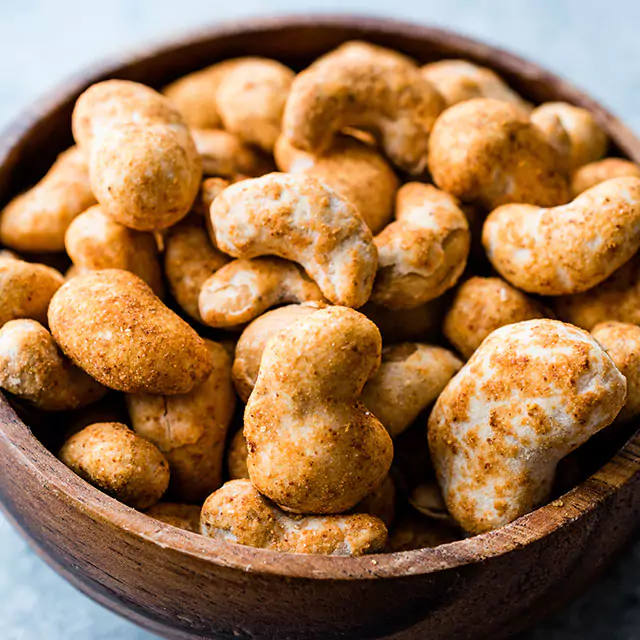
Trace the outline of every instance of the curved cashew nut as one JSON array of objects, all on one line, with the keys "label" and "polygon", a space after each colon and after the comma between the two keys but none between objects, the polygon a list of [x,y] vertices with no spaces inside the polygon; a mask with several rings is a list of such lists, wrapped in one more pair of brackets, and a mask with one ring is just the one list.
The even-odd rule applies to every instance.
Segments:
[{"label": "curved cashew nut", "polygon": [[235,327],[251,321],[261,315],[269,308],[284,303],[294,303],[325,300],[319,288],[304,272],[299,266],[294,263],[276,258],[260,258],[251,260],[235,260],[219,269],[204,282],[201,288],[199,300],[200,315],[204,323],[214,327],[223,328]]},{"label": "curved cashew nut", "polygon": [[226,350],[218,343],[205,341],[213,362],[213,368],[208,378],[187,394],[170,396],[139,394],[126,395],[126,400],[134,431],[157,446],[167,459],[171,469],[170,492],[181,501],[188,503],[200,503],[221,485],[225,438],[235,407],[235,396],[231,379],[231,360]]},{"label": "curved cashew nut", "polygon": [[490,209],[511,202],[523,202],[545,206],[554,206],[566,203],[569,198],[568,180],[560,171],[558,154],[540,131],[519,108],[507,102],[491,99],[478,98],[460,103],[446,110],[437,120],[432,131],[429,152],[429,169],[437,186],[465,202],[476,202]]},{"label": "curved cashew nut", "polygon": [[350,556],[354,556],[382,551],[386,542],[387,531],[384,525],[377,517],[361,514],[334,516],[293,516],[284,512],[258,492],[249,480],[234,480],[227,483],[206,500],[201,513],[201,530],[203,535],[244,545],[284,552]]},{"label": "curved cashew nut", "polygon": [[523,204],[504,205],[491,213],[484,224],[482,239],[489,259],[496,270],[513,285],[525,291],[545,295],[563,295],[583,292],[599,284],[634,255],[640,246],[640,178],[618,178],[596,186],[579,196],[570,204],[549,209]]},{"label": "curved cashew nut", "polygon": [[352,204],[309,176],[273,173],[266,176],[233,184],[222,192],[212,204],[210,216],[217,243],[220,250],[236,258],[250,258],[266,255],[275,255],[301,264],[326,297],[333,303],[356,307],[363,305],[369,298],[377,264],[377,253],[370,231]]},{"label": "curved cashew nut", "polygon": [[200,506],[179,503],[161,502],[143,512],[148,516],[175,527],[196,533],[200,533],[200,516],[201,510]]},{"label": "curved cashew nut", "polygon": [[640,255],[636,255],[606,280],[597,286],[581,294],[570,296],[561,296],[554,300],[554,308],[560,318],[565,321],[590,331],[597,324],[610,320],[640,325]]},{"label": "curved cashew nut", "polygon": [[64,250],[64,241],[65,233],[72,219],[97,202],[91,188],[86,160],[81,150],[75,146],[60,154],[43,179],[32,188],[12,200],[0,213],[0,242],[8,247],[26,251],[56,252]]},{"label": "curved cashew nut", "polygon": [[0,387],[31,403],[37,408],[47,411],[62,411],[76,409],[96,401],[106,394],[107,389],[94,380],[63,356],[51,334],[36,320],[21,319],[8,322],[0,329]]},{"label": "curved cashew nut", "polygon": [[440,296],[455,284],[465,269],[470,247],[471,238],[467,220],[454,198],[430,185],[419,183],[407,183],[398,190],[396,205],[396,221],[387,226],[374,240],[379,252],[378,268],[371,298],[372,302],[395,309],[414,308]]},{"label": "curved cashew nut", "polygon": [[561,157],[564,165],[569,170],[573,170],[588,163],[598,160],[605,154],[607,145],[607,137],[588,110],[562,102],[549,102],[536,107],[530,114],[531,122],[539,128]]},{"label": "curved cashew nut", "polygon": [[274,151],[276,163],[281,171],[293,173],[302,173],[314,177],[353,203],[373,233],[379,233],[389,222],[393,213],[394,197],[398,187],[398,179],[391,167],[376,149],[353,138],[345,136],[338,136],[331,148],[321,155],[317,156],[292,147],[287,139],[282,136],[278,139]]},{"label": "curved cashew nut", "polygon": [[548,497],[558,461],[582,444],[594,434],[612,422],[625,403],[626,381],[599,344],[587,333],[575,327],[554,320],[542,319],[512,324],[497,330],[489,336],[439,397],[429,420],[428,433],[431,456],[448,509],[457,522],[469,533],[479,533],[497,528],[527,513]]},{"label": "curved cashew nut", "polygon": [[101,205],[95,205],[76,217],[70,225],[65,236],[65,248],[74,265],[82,271],[116,268],[132,272],[146,282],[159,297],[163,296],[164,287],[160,265],[158,259],[158,247],[153,234],[132,230],[122,225],[103,213]]},{"label": "curved cashew nut", "polygon": [[262,357],[258,380],[245,408],[244,432],[249,448],[248,466],[251,479],[259,491],[287,510],[299,513],[338,513],[350,509],[382,483],[391,465],[393,446],[386,429],[358,400],[366,381],[380,364],[381,339],[378,329],[361,314],[345,307],[328,307],[292,323],[269,341]]},{"label": "curved cashew nut", "polygon": [[621,177],[635,177],[640,178],[640,166],[633,162],[618,158],[606,158],[580,167],[573,173],[571,183],[572,192],[575,197],[594,186],[611,179]]},{"label": "curved cashew nut", "polygon": [[466,60],[454,59],[447,59],[421,66],[420,72],[438,91],[444,98],[448,107],[467,100],[477,98],[489,98],[509,102],[526,112],[530,111],[530,105],[518,94],[508,86],[502,78],[491,69],[474,64]]},{"label": "curved cashew nut", "polygon": [[352,48],[346,52],[338,50],[317,61],[310,68],[295,77],[284,113],[283,133],[293,146],[317,154],[330,148],[336,134],[346,127],[354,127],[371,132],[379,141],[387,157],[397,166],[413,174],[420,174],[426,168],[429,134],[436,119],[444,107],[444,101],[438,92],[420,74],[417,67],[377,47]]},{"label": "curved cashew nut", "polygon": [[500,327],[523,321],[547,316],[542,307],[521,292],[499,278],[472,277],[459,287],[444,320],[443,333],[448,340],[465,359],[469,359],[486,337]]},{"label": "curved cashew nut", "polygon": [[206,230],[201,220],[189,218],[170,228],[165,238],[164,269],[171,292],[182,309],[197,321],[202,321],[198,306],[199,295],[203,285],[210,276],[230,261],[227,256],[212,246]]},{"label": "curved cashew nut", "polygon": [[365,406],[381,421],[392,437],[398,436],[412,424],[419,414],[433,403],[453,376],[464,364],[451,352],[443,348],[416,343],[405,343],[383,348],[380,368],[370,377],[363,390],[361,399]]}]

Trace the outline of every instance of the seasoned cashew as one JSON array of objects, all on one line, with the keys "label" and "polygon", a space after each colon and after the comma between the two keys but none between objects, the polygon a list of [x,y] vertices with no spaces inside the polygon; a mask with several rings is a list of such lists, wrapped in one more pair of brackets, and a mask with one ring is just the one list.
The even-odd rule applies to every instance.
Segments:
[{"label": "seasoned cashew", "polygon": [[212,359],[205,343],[190,326],[165,306],[142,280],[129,272],[113,269],[80,274],[64,284],[53,297],[48,310],[48,318],[52,333],[62,350],[76,364],[105,386],[130,393],[148,393],[168,395],[187,393],[208,376],[212,369]]},{"label": "seasoned cashew", "polygon": [[372,516],[361,514],[334,516],[293,516],[284,512],[258,492],[249,480],[234,480],[227,483],[208,498],[203,506],[201,516],[201,530],[203,535],[244,545],[284,552],[349,556],[354,556],[382,551],[386,542],[387,530],[379,519]]},{"label": "seasoned cashew", "polygon": [[626,396],[626,380],[599,344],[587,333],[571,325],[541,318],[502,327],[489,336],[439,397],[429,419],[428,434],[431,457],[448,509],[457,522],[469,533],[479,533],[497,528],[532,510],[548,497],[558,461],[612,422],[624,404]]},{"label": "seasoned cashew", "polygon": [[245,409],[244,431],[249,451],[248,465],[251,479],[259,491],[287,510],[299,513],[338,513],[349,509],[380,485],[389,470],[393,454],[391,438],[383,426],[358,400],[367,379],[380,365],[381,340],[379,331],[365,316],[348,308],[335,306],[320,310],[289,325],[269,341],[262,357],[259,375]]},{"label": "seasoned cashew", "polygon": [[194,505],[178,503],[160,502],[145,511],[146,515],[167,524],[195,533],[200,533],[200,517],[201,507]]},{"label": "seasoned cashew", "polygon": [[472,277],[459,287],[444,320],[443,331],[445,336],[465,359],[469,359],[485,338],[496,329],[509,324],[537,318],[542,318],[548,315],[540,305],[501,279],[497,278]]},{"label": "seasoned cashew", "polygon": [[603,347],[611,358],[618,369],[625,376],[627,383],[627,395],[626,404],[617,416],[618,421],[632,418],[640,413],[640,327],[633,324],[617,322],[605,322],[597,324],[591,331],[592,335]]},{"label": "seasoned cashew", "polygon": [[557,297],[554,301],[554,308],[561,319],[590,331],[596,324],[610,320],[640,325],[640,255],[637,254],[601,284],[581,294],[570,296]]},{"label": "seasoned cashew", "polygon": [[132,272],[146,282],[158,296],[162,296],[164,288],[158,256],[158,250],[156,241],[152,234],[133,230],[122,225],[103,213],[101,206],[95,205],[80,215],[70,224],[65,237],[65,245],[67,253],[75,265],[82,271],[116,268]]},{"label": "seasoned cashew", "polygon": [[221,126],[221,122],[217,106],[216,96],[219,85],[225,74],[237,65],[245,62],[251,58],[235,58],[222,61],[200,70],[186,75],[167,85],[163,90],[164,95],[174,104],[190,127],[199,128],[217,128]]},{"label": "seasoned cashew", "polygon": [[348,136],[337,136],[333,145],[322,155],[316,156],[291,146],[287,138],[280,136],[274,150],[276,163],[281,171],[293,173],[302,173],[314,177],[353,203],[373,233],[379,233],[391,219],[393,212],[394,197],[398,187],[398,179],[393,170],[383,157],[372,147]]},{"label": "seasoned cashew", "polygon": [[243,479],[250,479],[247,463],[248,453],[246,439],[241,428],[234,436],[231,441],[227,453],[227,464],[230,480]]},{"label": "seasoned cashew", "polygon": [[42,324],[47,324],[47,311],[51,298],[64,283],[64,278],[57,270],[42,264],[29,263],[18,259],[1,259],[0,264],[0,327],[10,320],[22,318],[30,318],[36,320]]},{"label": "seasoned cashew", "polygon": [[64,411],[85,406],[101,398],[107,390],[64,357],[58,348],[51,334],[38,321],[27,319],[9,321],[0,328],[0,387],[29,402],[39,409],[47,411]]},{"label": "seasoned cashew", "polygon": [[462,59],[446,59],[421,66],[420,73],[435,87],[445,100],[447,107],[468,100],[476,98],[489,98],[509,102],[526,112],[530,110],[530,106],[522,97],[509,87],[499,75],[487,67],[483,67]]},{"label": "seasoned cashew", "polygon": [[424,516],[412,510],[406,510],[394,523],[390,531],[385,553],[393,553],[425,548],[433,548],[459,540],[463,537],[458,529],[445,522],[440,522]]},{"label": "seasoned cashew", "polygon": [[397,54],[375,47],[360,46],[338,50],[317,61],[309,68],[296,76],[286,105],[283,122],[283,133],[293,146],[318,155],[331,147],[336,134],[346,127],[354,127],[371,133],[376,137],[388,158],[397,166],[413,174],[421,174],[426,166],[430,131],[444,106],[442,97],[412,64],[398,58]]},{"label": "seasoned cashew", "polygon": [[202,321],[198,307],[198,299],[203,285],[211,275],[217,271],[230,260],[227,256],[213,247],[201,219],[193,219],[189,217],[170,229],[165,237],[164,267],[170,291],[182,309],[197,321]]},{"label": "seasoned cashew", "polygon": [[1,249],[0,250],[0,260],[20,260],[20,257],[14,252],[9,250]]},{"label": "seasoned cashew", "polygon": [[396,221],[386,227],[374,240],[378,250],[378,268],[371,298],[372,302],[395,309],[414,308],[440,296],[455,284],[465,269],[471,241],[467,220],[454,197],[429,185],[413,182],[403,185],[397,193],[396,206]]},{"label": "seasoned cashew", "polygon": [[264,255],[274,255],[300,263],[326,297],[334,303],[354,307],[362,306],[369,298],[377,264],[377,253],[370,231],[352,204],[309,176],[273,173],[263,177],[244,181],[231,185],[216,198],[211,207],[211,221],[219,250],[237,258],[252,258]]},{"label": "seasoned cashew", "polygon": [[528,292],[556,296],[583,292],[599,284],[632,257],[640,246],[640,178],[617,178],[593,187],[567,205],[546,209],[524,204],[505,205],[493,211],[484,224],[482,238],[489,259],[496,270],[514,286]]},{"label": "seasoned cashew", "polygon": [[15,249],[33,252],[52,252],[63,251],[65,233],[72,220],[78,215],[96,202],[90,184],[87,163],[83,153],[76,147],[72,147],[58,156],[56,161],[42,180],[35,186],[12,200],[0,213],[0,243]]},{"label": "seasoned cashew", "polygon": [[139,83],[123,80],[108,80],[91,85],[77,100],[72,116],[72,128],[75,141],[87,154],[95,140],[116,124],[129,123],[150,123],[172,125],[184,127],[185,123],[181,115],[167,99],[151,88]]},{"label": "seasoned cashew", "polygon": [[203,322],[213,327],[224,328],[234,327],[252,321],[271,307],[285,303],[295,303],[326,300],[319,288],[297,264],[277,258],[259,258],[250,260],[235,260],[219,269],[202,284],[199,299],[199,310]]},{"label": "seasoned cashew", "polygon": [[416,486],[411,493],[408,499],[409,503],[415,510],[431,519],[456,524],[448,512],[441,492],[436,480],[434,479],[424,482]]},{"label": "seasoned cashew", "polygon": [[611,179],[621,177],[635,177],[640,178],[640,166],[633,162],[618,158],[608,158],[587,164],[576,169],[572,175],[571,186],[574,197],[579,195],[585,191],[596,185]]},{"label": "seasoned cashew", "polygon": [[429,169],[437,186],[466,202],[476,202],[490,209],[511,202],[522,202],[544,206],[558,206],[569,200],[569,186],[565,175],[560,170],[560,162],[556,151],[522,111],[514,105],[500,100],[478,98],[460,103],[446,110],[437,120],[432,131],[429,152]]},{"label": "seasoned cashew", "polygon": [[134,431],[157,446],[167,459],[171,469],[171,481],[169,490],[178,500],[188,503],[200,503],[213,491],[221,485],[225,438],[235,407],[235,396],[231,379],[231,359],[225,348],[215,342],[205,341],[213,362],[213,369],[208,378],[187,394],[168,396],[139,394],[127,395],[126,400]]},{"label": "seasoned cashew", "polygon": [[586,164],[600,159],[605,154],[607,145],[607,137],[588,110],[562,102],[552,102],[542,104],[534,109],[530,116],[531,122],[541,130],[549,142],[556,150],[562,159],[563,165],[569,170],[573,170]]},{"label": "seasoned cashew", "polygon": [[416,69],[418,64],[414,59],[396,50],[376,45],[366,41],[360,40],[352,40],[344,43],[332,50],[316,59],[313,66],[324,63],[328,60],[339,60],[350,59],[356,61],[360,60],[365,61],[377,58],[390,64],[405,66]]},{"label": "seasoned cashew", "polygon": [[115,422],[93,424],[70,437],[60,450],[59,456],[62,462],[85,480],[129,506],[139,509],[146,509],[157,503],[166,490],[169,483],[169,465],[160,451],[151,443],[136,434],[123,424]]},{"label": "seasoned cashew", "polygon": [[397,436],[408,428],[418,415],[433,403],[456,372],[461,368],[463,363],[451,352],[443,348],[416,343],[404,343],[395,346],[385,347],[382,351],[382,361],[378,370],[370,377],[363,390],[361,400],[368,409],[379,419],[393,437]]},{"label": "seasoned cashew", "polygon": [[251,322],[243,331],[236,345],[233,367],[233,378],[236,390],[241,400],[246,403],[255,385],[257,379],[263,352],[269,339],[296,320],[311,314],[324,306],[320,303],[307,303],[281,307],[264,313]]},{"label": "seasoned cashew", "polygon": [[275,60],[254,58],[240,61],[224,74],[216,93],[216,102],[218,111],[225,129],[237,135],[245,142],[256,145],[267,151],[271,151],[280,133],[283,113],[289,92],[295,75],[293,71]]},{"label": "seasoned cashew", "polygon": [[191,129],[191,134],[197,150],[202,160],[203,176],[217,176],[235,180],[239,177],[258,177],[271,171],[273,167],[265,158],[248,145],[243,143],[238,136],[227,131],[216,129]]}]

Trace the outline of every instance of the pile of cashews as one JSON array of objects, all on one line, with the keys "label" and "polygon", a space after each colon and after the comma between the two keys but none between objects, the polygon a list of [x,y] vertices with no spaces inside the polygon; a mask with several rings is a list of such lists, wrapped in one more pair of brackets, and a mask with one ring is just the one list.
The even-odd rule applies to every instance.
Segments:
[{"label": "pile of cashews", "polygon": [[167,524],[216,539],[283,552],[353,555],[436,546],[501,527],[550,500],[561,460],[610,423],[640,414],[640,191],[640,166],[620,158],[606,158],[608,138],[588,110],[565,103],[530,104],[493,71],[463,60],[442,60],[421,66],[406,55],[364,42],[347,42],[298,73],[274,60],[252,57],[227,60],[178,79],[160,93],[139,83],[113,79],[90,86],[78,99],[71,122],[76,145],[61,154],[43,179],[0,211],[0,387],[18,408],[28,407],[32,415],[59,411],[54,452],[71,470],[112,497]]}]

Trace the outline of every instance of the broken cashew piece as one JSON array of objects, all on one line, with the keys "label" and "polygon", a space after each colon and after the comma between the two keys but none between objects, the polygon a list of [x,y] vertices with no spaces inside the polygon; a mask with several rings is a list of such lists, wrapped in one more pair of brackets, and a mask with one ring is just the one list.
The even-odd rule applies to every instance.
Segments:
[{"label": "broken cashew piece", "polygon": [[493,211],[486,220],[483,228],[482,239],[488,257],[495,269],[514,286],[527,292],[554,296],[581,293],[599,284],[632,257],[640,246],[640,178],[617,178],[593,187],[567,205],[546,209],[526,204],[505,205]]},{"label": "broken cashew piece", "polygon": [[510,522],[534,509],[548,497],[559,461],[615,419],[626,400],[626,381],[604,350],[589,334],[573,326],[546,318],[509,325],[495,331],[487,338],[439,397],[429,419],[428,435],[431,457],[448,510],[464,530],[474,534],[492,530]]},{"label": "broken cashew piece", "polygon": [[316,283],[324,295],[333,303],[356,308],[363,305],[369,298],[377,264],[377,251],[370,231],[354,205],[313,178],[303,175],[273,173],[262,177],[233,184],[223,191],[214,201],[211,207],[211,222],[219,250],[237,258],[253,258],[266,255],[274,255],[299,263]]},{"label": "broken cashew piece", "polygon": [[378,250],[378,268],[371,298],[373,303],[395,309],[415,308],[438,297],[454,285],[465,269],[469,252],[471,238],[468,223],[455,198],[430,185],[414,182],[403,185],[397,193],[396,206],[396,221],[387,226],[374,240]]},{"label": "broken cashew piece", "polygon": [[359,400],[364,384],[380,363],[381,341],[379,331],[366,317],[349,308],[334,306],[322,309],[289,325],[270,340],[263,354],[257,381],[245,408],[244,431],[249,452],[248,466],[251,479],[258,490],[286,510],[298,513],[339,513],[351,508],[380,485],[389,471],[393,455],[392,441],[384,427]]},{"label": "broken cashew piece", "polygon": [[222,267],[207,279],[202,285],[199,298],[199,308],[202,321],[207,325],[220,328],[230,328],[250,322],[262,314],[271,307],[286,303],[317,302],[327,301],[318,287],[296,263],[276,258],[257,258],[250,260],[235,260]]},{"label": "broken cashew piece", "polygon": [[275,504],[260,494],[249,480],[232,480],[209,497],[203,505],[201,516],[201,533],[206,536],[249,546],[284,552],[295,553],[355,556],[382,551],[386,542],[387,531],[383,523],[377,518],[363,514],[331,516],[293,516],[284,512]]}]

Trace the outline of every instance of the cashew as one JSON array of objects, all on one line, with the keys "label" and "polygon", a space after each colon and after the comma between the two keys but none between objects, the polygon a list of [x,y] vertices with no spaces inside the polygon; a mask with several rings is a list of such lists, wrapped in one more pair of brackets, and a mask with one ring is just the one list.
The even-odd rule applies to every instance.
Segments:
[{"label": "cashew", "polygon": [[217,128],[221,126],[221,122],[216,99],[217,90],[225,74],[239,64],[243,64],[252,58],[235,58],[220,62],[182,77],[168,85],[163,90],[164,95],[174,104],[190,127],[199,128]]},{"label": "cashew", "polygon": [[137,509],[146,509],[157,503],[164,493],[169,483],[169,466],[161,452],[151,443],[137,435],[123,424],[112,422],[92,424],[70,438],[60,450],[59,457],[63,463],[85,480],[122,502]]},{"label": "cashew", "polygon": [[225,129],[237,135],[245,142],[256,145],[267,151],[271,151],[280,133],[283,111],[295,74],[289,68],[274,60],[264,59],[248,59],[238,63],[225,73],[216,91],[216,102],[219,114]]},{"label": "cashew", "polygon": [[328,307],[296,321],[278,333],[267,345],[262,357],[258,378],[245,410],[244,431],[249,451],[248,465],[251,479],[259,491],[287,510],[300,513],[338,513],[349,509],[380,485],[388,472],[393,454],[392,442],[385,428],[358,400],[367,379],[380,365],[381,339],[378,329],[361,314],[345,307]]},{"label": "cashew", "polygon": [[532,111],[530,116],[531,122],[541,130],[549,142],[556,150],[562,159],[563,165],[569,170],[573,170],[586,164],[600,159],[605,154],[607,145],[607,137],[603,130],[599,127],[592,114],[585,109],[562,102],[551,102],[540,105]]},{"label": "cashew", "polygon": [[243,331],[236,346],[235,355],[232,372],[236,390],[241,400],[246,403],[255,385],[257,379],[263,352],[269,339],[296,320],[311,314],[324,306],[318,303],[301,304],[285,306],[264,313],[251,322]]},{"label": "cashew", "polygon": [[271,254],[300,263],[326,297],[334,303],[354,307],[362,306],[369,298],[377,264],[377,253],[370,231],[352,204],[309,176],[273,173],[260,178],[247,180],[231,185],[216,198],[211,207],[211,220],[217,244],[221,251],[238,258],[250,258]]},{"label": "cashew", "polygon": [[292,516],[284,512],[258,492],[248,480],[234,480],[227,483],[208,498],[203,506],[201,516],[201,527],[203,535],[240,544],[283,552],[350,556],[354,556],[381,551],[386,543],[387,533],[385,526],[378,518],[362,514],[335,516]]},{"label": "cashew", "polygon": [[[193,205],[193,210],[195,214],[202,215],[207,221],[209,230],[210,224],[209,213],[212,203],[225,188],[229,186],[230,182],[226,179],[214,177],[215,178],[208,178],[202,181],[200,188]],[[212,243],[215,247],[215,238],[212,232],[210,234]]]},{"label": "cashew", "polygon": [[20,260],[20,257],[14,252],[8,250],[0,249],[0,260]]},{"label": "cashew", "polygon": [[454,198],[430,185],[412,182],[403,185],[397,193],[396,208],[396,221],[389,225],[374,239],[379,254],[378,268],[371,298],[372,302],[395,309],[414,308],[438,297],[454,285],[465,269],[470,247],[470,234],[467,220]]},{"label": "cashew", "polygon": [[331,147],[336,134],[346,127],[354,127],[372,133],[379,142],[387,157],[397,166],[413,174],[421,174],[426,166],[430,131],[444,106],[443,98],[421,75],[416,67],[386,50],[367,45],[340,49],[315,62],[311,67],[296,76],[286,105],[283,122],[283,133],[293,146],[318,155]]},{"label": "cashew", "polygon": [[448,509],[457,522],[469,533],[479,533],[497,528],[529,512],[548,497],[558,461],[612,422],[624,404],[626,396],[626,380],[598,343],[587,333],[575,327],[554,320],[540,319],[505,326],[492,333],[440,395],[429,419],[428,434],[431,457]]},{"label": "cashew", "polygon": [[134,431],[154,444],[165,456],[171,468],[170,493],[181,501],[189,503],[200,503],[213,491],[221,485],[225,438],[235,407],[235,396],[231,379],[231,360],[225,348],[215,342],[207,341],[207,347],[213,361],[213,369],[208,378],[187,394],[168,396],[139,394],[126,396],[126,400]]},{"label": "cashew", "polygon": [[129,229],[104,214],[100,206],[96,205],[79,215],[70,225],[65,236],[66,251],[76,267],[83,271],[107,269],[112,268],[130,271],[146,282],[158,296],[162,296],[164,288],[161,270],[158,260],[158,251],[156,241],[152,234]]},{"label": "cashew", "polygon": [[432,131],[429,152],[429,169],[437,186],[465,202],[476,202],[490,209],[509,202],[522,202],[544,206],[558,206],[569,200],[569,188],[567,179],[560,171],[560,162],[556,151],[522,111],[514,105],[498,100],[478,98],[460,103],[446,110],[437,120]]},{"label": "cashew", "polygon": [[640,178],[617,178],[598,185],[579,196],[568,205],[547,209],[525,204],[504,205],[491,213],[484,224],[482,239],[489,259],[496,270],[513,285],[527,292],[545,295],[565,295],[583,292],[599,284],[631,258],[640,246]]},{"label": "cashew", "polygon": [[596,324],[610,320],[640,325],[640,255],[636,255],[606,280],[597,286],[579,295],[560,297],[554,300],[554,308],[560,318],[565,321],[590,331]]},{"label": "cashew", "polygon": [[625,376],[627,383],[627,395],[626,404],[617,416],[617,420],[626,420],[640,414],[640,327],[632,324],[616,322],[606,322],[597,324],[591,331],[592,335],[603,347],[611,358],[618,369]]},{"label": "cashew", "polygon": [[459,287],[444,320],[443,331],[445,336],[465,359],[469,359],[485,338],[496,329],[509,324],[537,318],[542,318],[548,315],[541,306],[499,278],[472,277]]},{"label": "cashew", "polygon": [[1,259],[0,264],[0,327],[11,320],[22,318],[32,318],[43,324],[47,325],[47,311],[51,298],[64,283],[64,278],[58,271],[42,264],[29,263],[18,259]]},{"label": "cashew", "polygon": [[462,539],[459,531],[447,523],[435,521],[413,511],[407,511],[395,521],[389,533],[389,537],[385,552],[393,553],[425,548],[432,548]]},{"label": "cashew", "polygon": [[293,173],[302,173],[314,177],[354,204],[373,233],[379,233],[389,222],[393,213],[394,197],[398,187],[398,179],[393,170],[382,156],[370,146],[347,136],[336,137],[334,144],[322,155],[316,156],[291,146],[287,138],[280,136],[274,150],[276,163],[281,171]]},{"label": "cashew", "polygon": [[196,320],[202,322],[198,306],[198,299],[203,285],[211,275],[217,271],[230,260],[227,256],[212,246],[201,219],[187,218],[170,229],[165,238],[164,268],[171,293],[183,310]]},{"label": "cashew", "polygon": [[322,64],[328,60],[342,60],[346,59],[367,61],[373,58],[377,58],[392,64],[413,68],[417,68],[417,62],[412,58],[393,49],[388,48],[373,44],[369,42],[360,40],[352,40],[344,43],[327,53],[316,59],[314,65],[317,63]]},{"label": "cashew", "polygon": [[423,515],[431,519],[455,524],[448,511],[440,490],[435,479],[431,481],[422,483],[414,488],[408,500],[411,506],[417,511]]},{"label": "cashew", "polygon": [[321,302],[326,300],[317,286],[296,263],[276,258],[258,258],[251,260],[235,260],[219,269],[204,282],[201,288],[199,299],[199,308],[201,317],[204,323],[214,327],[223,328],[235,327],[251,321],[258,317],[271,307],[285,303],[295,303],[315,301]]},{"label": "cashew", "polygon": [[197,150],[202,160],[203,176],[219,176],[235,180],[240,176],[247,177],[258,177],[273,170],[272,166],[266,159],[249,146],[243,143],[238,136],[223,130],[215,129],[191,129],[191,134]]},{"label": "cashew", "polygon": [[[389,473],[380,486],[353,507],[350,513],[365,513],[379,518],[388,528],[393,521],[395,515],[396,499],[396,491],[394,483]],[[248,452],[247,444],[242,429],[235,434],[230,444],[227,455],[227,463],[229,471],[229,475],[232,480],[250,478],[247,464]]]},{"label": "cashew", "polygon": [[90,184],[87,163],[80,149],[73,147],[61,154],[45,176],[37,185],[12,200],[0,213],[0,242],[8,247],[28,252],[55,252],[64,250],[64,239],[66,230],[73,219],[96,202]]},{"label": "cashew", "polygon": [[420,70],[422,76],[434,86],[443,97],[448,107],[464,101],[476,98],[488,98],[508,102],[526,112],[530,110],[529,104],[505,83],[503,79],[491,69],[477,65],[465,60],[455,59],[446,59],[424,65]]},{"label": "cashew", "polygon": [[594,186],[611,179],[621,177],[635,177],[640,178],[640,166],[630,161],[618,158],[608,158],[587,164],[576,169],[572,176],[571,183],[572,192],[575,197]]},{"label": "cashew", "polygon": [[178,503],[161,502],[144,511],[146,515],[160,521],[178,528],[186,530],[195,533],[200,533],[200,517],[201,507],[193,505]]},{"label": "cashew", "polygon": [[462,366],[462,362],[449,351],[442,348],[416,343],[405,343],[394,346],[386,347],[382,350],[382,362],[379,369],[370,377],[362,392],[361,401],[381,422],[394,438],[408,428],[418,415],[433,403],[453,376]]},{"label": "cashew", "polygon": [[34,320],[21,319],[9,321],[0,328],[0,387],[29,402],[39,409],[47,411],[64,411],[85,406],[101,398],[107,390],[74,365],[61,354],[52,336],[41,324]]},{"label": "cashew", "polygon": [[77,365],[107,387],[131,393],[149,393],[169,395],[187,393],[197,384],[206,379],[212,369],[212,360],[204,342],[192,328],[164,305],[141,279],[126,271],[111,269],[80,274],[69,281],[54,295],[49,306],[48,317],[52,333],[64,353]]},{"label": "cashew", "polygon": [[89,159],[89,173],[93,190],[105,213],[124,225],[140,231],[160,230],[175,224],[187,214],[197,195],[202,174],[200,157],[187,130],[179,125],[169,126],[164,124],[134,123],[114,124],[93,142]]},{"label": "cashew", "polygon": [[75,141],[88,154],[96,138],[101,136],[114,125],[125,123],[150,123],[172,125],[184,127],[185,123],[181,115],[166,98],[149,87],[139,83],[123,80],[108,80],[91,85],[77,100],[72,116],[72,128]]}]

